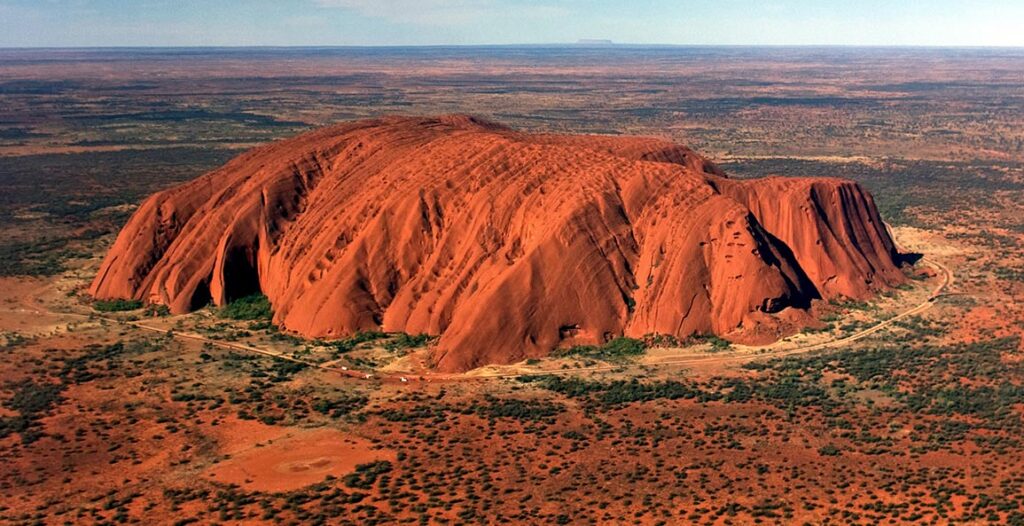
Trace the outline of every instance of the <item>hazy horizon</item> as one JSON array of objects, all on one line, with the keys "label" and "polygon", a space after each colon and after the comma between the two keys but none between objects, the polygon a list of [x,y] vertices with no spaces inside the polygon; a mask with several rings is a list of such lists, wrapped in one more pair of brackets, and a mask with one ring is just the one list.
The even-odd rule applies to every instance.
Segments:
[{"label": "hazy horizon", "polygon": [[585,39],[611,40],[626,45],[707,46],[974,47],[1024,47],[1024,4],[1010,0],[948,0],[891,2],[872,0],[852,4],[833,0],[774,0],[766,3],[735,0],[641,0],[627,3],[620,0],[343,0],[225,0],[218,2],[155,0],[128,2],[124,0],[0,0],[0,48],[50,47],[364,47],[566,45]]},{"label": "hazy horizon", "polygon": [[847,49],[966,50],[1024,50],[1024,44],[1016,45],[927,45],[905,44],[684,44],[613,42],[606,44],[599,44],[575,42],[540,42],[538,43],[484,43],[462,44],[351,44],[329,45],[304,44],[284,45],[245,44],[233,45],[117,45],[18,46],[0,45],[0,50],[150,50],[173,49],[291,49],[299,50],[332,49],[390,49],[441,48],[582,48],[674,48],[685,49],[689,48],[784,49]]}]

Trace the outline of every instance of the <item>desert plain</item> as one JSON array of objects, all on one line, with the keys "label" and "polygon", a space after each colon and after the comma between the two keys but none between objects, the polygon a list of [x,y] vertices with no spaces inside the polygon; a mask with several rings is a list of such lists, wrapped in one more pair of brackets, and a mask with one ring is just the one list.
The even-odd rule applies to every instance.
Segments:
[{"label": "desert plain", "polygon": [[[0,521],[13,524],[167,523],[478,524],[1024,524],[1024,343],[1024,53],[1013,49],[566,47],[481,48],[0,50],[0,400]],[[578,346],[544,357],[462,371],[439,370],[432,359],[433,335],[367,331],[337,339],[304,338],[271,323],[271,306],[259,295],[182,314],[132,301],[95,301],[88,290],[118,232],[146,196],[198,177],[256,145],[361,117],[456,114],[480,116],[527,132],[650,136],[687,145],[738,180],[775,175],[849,178],[870,191],[901,253],[916,255],[901,268],[905,283],[858,301],[817,301],[812,310],[817,322],[776,342],[738,343],[709,335],[679,340],[651,336],[604,346]]]}]

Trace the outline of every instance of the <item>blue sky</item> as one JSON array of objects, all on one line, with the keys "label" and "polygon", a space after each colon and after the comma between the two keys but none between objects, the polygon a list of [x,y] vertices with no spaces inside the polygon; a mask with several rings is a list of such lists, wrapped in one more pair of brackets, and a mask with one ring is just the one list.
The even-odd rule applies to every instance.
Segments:
[{"label": "blue sky", "polygon": [[1024,0],[590,0],[41,0],[0,0],[0,46],[310,45],[392,45],[565,43],[585,39],[609,39],[625,43],[701,44],[850,45],[1024,46]]}]

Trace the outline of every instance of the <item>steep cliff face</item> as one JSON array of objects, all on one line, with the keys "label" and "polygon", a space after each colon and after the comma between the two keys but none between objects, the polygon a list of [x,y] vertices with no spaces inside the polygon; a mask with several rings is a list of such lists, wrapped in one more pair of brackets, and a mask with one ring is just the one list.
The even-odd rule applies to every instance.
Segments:
[{"label": "steep cliff face", "polygon": [[439,369],[454,371],[544,355],[562,344],[599,342],[620,335],[716,333],[739,341],[764,341],[792,330],[813,298],[861,297],[905,279],[897,266],[898,256],[869,195],[856,182],[834,179],[731,180],[705,159],[685,147],[654,139],[524,134],[463,115],[432,118],[392,118],[347,123],[258,148],[195,180],[148,198],[121,232],[90,289],[96,298],[133,298],[168,305],[175,314],[263,291],[274,306],[276,323],[308,337],[342,337],[358,331],[375,330],[440,335],[435,353]]},{"label": "steep cliff face", "polygon": [[719,191],[746,206],[766,229],[791,249],[807,275],[825,298],[847,297],[864,298],[880,287],[901,283],[905,277],[895,264],[899,256],[871,197],[861,186],[851,181],[832,179],[807,179],[770,177],[753,181],[721,181],[716,184]]}]

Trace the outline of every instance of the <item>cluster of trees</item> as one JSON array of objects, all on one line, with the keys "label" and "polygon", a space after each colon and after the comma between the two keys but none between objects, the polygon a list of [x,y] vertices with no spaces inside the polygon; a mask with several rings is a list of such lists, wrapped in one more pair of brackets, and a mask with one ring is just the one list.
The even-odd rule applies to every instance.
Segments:
[{"label": "cluster of trees", "polygon": [[555,351],[552,356],[561,357],[574,357],[589,358],[605,360],[618,360],[638,356],[644,353],[646,349],[646,345],[643,341],[625,337],[618,337],[600,346],[583,345]]},{"label": "cluster of trees", "polygon": [[371,463],[357,465],[355,471],[343,477],[343,481],[346,486],[350,488],[370,490],[379,479],[392,471],[393,467],[390,461],[379,461]]},{"label": "cluster of trees", "polygon": [[93,308],[100,312],[114,312],[131,311],[143,308],[143,303],[141,300],[129,299],[113,299],[111,300],[98,300],[93,303]]},{"label": "cluster of trees", "polygon": [[273,310],[268,298],[262,294],[253,294],[248,296],[235,300],[220,309],[220,315],[225,318],[244,321],[270,320],[273,316]]}]

